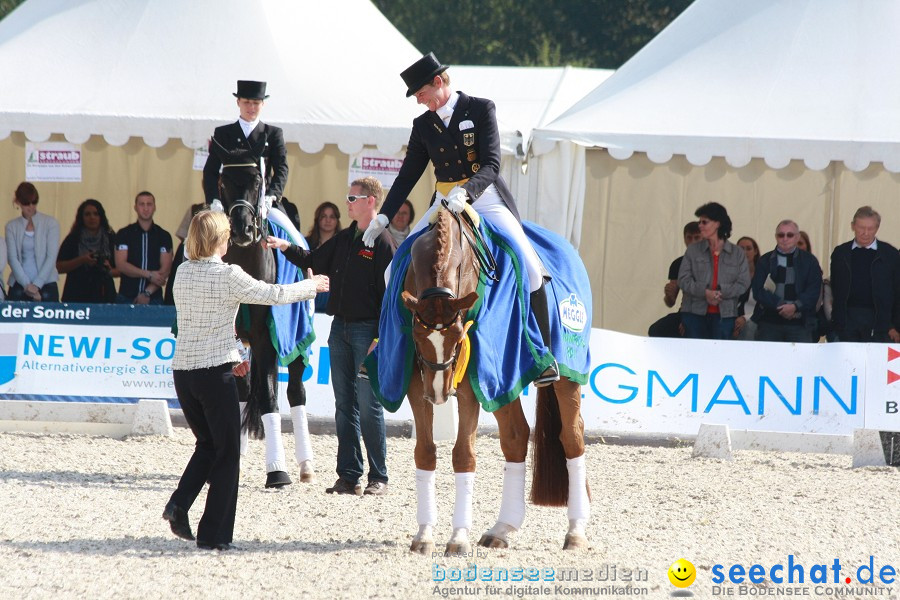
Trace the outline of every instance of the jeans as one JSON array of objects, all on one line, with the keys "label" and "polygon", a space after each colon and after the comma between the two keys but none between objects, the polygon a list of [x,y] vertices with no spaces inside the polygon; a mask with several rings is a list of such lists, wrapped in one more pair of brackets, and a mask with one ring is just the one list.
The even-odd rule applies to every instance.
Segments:
[{"label": "jeans", "polygon": [[789,342],[802,343],[812,343],[812,325],[805,323],[798,325],[783,323],[774,323],[763,321],[759,323],[757,337],[757,341]]},{"label": "jeans", "polygon": [[724,340],[731,339],[733,334],[735,317],[721,318],[719,314],[696,315],[692,313],[682,312],[681,316],[685,331],[685,338],[698,339],[720,339]]},{"label": "jeans", "polygon": [[383,408],[372,393],[369,381],[358,379],[357,373],[368,352],[369,347],[377,334],[378,320],[348,321],[334,316],[328,342],[330,354],[332,383],[335,397],[335,417],[338,446],[336,471],[340,478],[351,484],[357,484],[362,475],[364,466],[360,442],[360,434],[367,450],[369,469],[368,482],[387,482],[386,453],[386,439]]}]

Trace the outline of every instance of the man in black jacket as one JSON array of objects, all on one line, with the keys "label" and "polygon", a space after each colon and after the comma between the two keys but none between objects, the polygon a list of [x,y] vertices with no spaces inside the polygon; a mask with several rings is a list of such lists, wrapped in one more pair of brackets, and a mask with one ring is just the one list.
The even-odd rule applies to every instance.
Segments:
[{"label": "man in black jacket", "polygon": [[266,82],[238,80],[237,85],[237,92],[233,94],[237,99],[240,116],[236,122],[216,128],[210,144],[210,152],[203,171],[203,181],[206,203],[210,204],[219,197],[218,186],[219,174],[224,159],[230,153],[241,150],[250,152],[258,161],[259,157],[265,157],[266,196],[271,203],[278,201],[282,195],[288,174],[286,151],[282,129],[260,122],[259,117],[266,98]]},{"label": "man in black jacket", "polygon": [[[447,66],[441,64],[432,53],[428,53],[400,74],[407,87],[406,97],[415,96],[418,103],[429,109],[414,120],[405,159],[381,210],[365,232],[363,239],[368,246],[386,228],[429,164],[433,164],[437,184],[431,207],[412,229],[410,235],[424,228],[442,200],[455,213],[462,211],[467,203],[515,241],[517,254],[528,276],[531,305],[545,344],[550,345],[548,305],[543,279],[541,262],[522,228],[515,201],[500,173],[500,141],[494,104],[491,100],[473,97],[451,90]],[[548,385],[560,377],[555,363],[534,380],[536,386]]]},{"label": "man in black jacket", "polygon": [[335,419],[338,441],[337,466],[338,480],[325,492],[344,494],[358,494],[364,465],[359,440],[361,434],[367,451],[369,468],[368,483],[363,493],[367,495],[384,495],[387,489],[386,444],[383,408],[374,396],[368,381],[357,379],[357,373],[378,334],[380,312],[385,289],[384,273],[393,256],[396,244],[388,231],[382,231],[368,248],[363,242],[361,234],[375,217],[383,192],[380,182],[373,176],[354,181],[350,186],[346,207],[352,223],[313,251],[308,251],[279,238],[269,236],[266,241],[269,247],[279,248],[288,260],[300,267],[310,269],[317,274],[327,274],[330,279],[330,294],[325,311],[334,317],[328,343],[330,353],[332,382],[336,405]]},{"label": "man in black jacket", "polygon": [[857,209],[851,224],[855,239],[837,246],[831,254],[831,283],[833,295],[832,322],[838,341],[865,342],[900,342],[898,327],[900,323],[900,255],[895,247],[875,238],[881,222],[881,216],[868,205]]}]

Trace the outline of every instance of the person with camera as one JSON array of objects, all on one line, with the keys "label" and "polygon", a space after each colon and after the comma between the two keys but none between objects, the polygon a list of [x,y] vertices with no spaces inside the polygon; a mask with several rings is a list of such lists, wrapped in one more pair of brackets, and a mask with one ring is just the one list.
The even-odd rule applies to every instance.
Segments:
[{"label": "person with camera", "polygon": [[108,222],[105,211],[101,203],[94,199],[87,199],[79,205],[73,225],[70,232],[63,241],[58,254],[56,267],[59,272],[67,275],[62,297],[62,302],[105,303],[114,303],[117,296],[113,278],[119,276],[114,260],[115,244],[115,234]]}]

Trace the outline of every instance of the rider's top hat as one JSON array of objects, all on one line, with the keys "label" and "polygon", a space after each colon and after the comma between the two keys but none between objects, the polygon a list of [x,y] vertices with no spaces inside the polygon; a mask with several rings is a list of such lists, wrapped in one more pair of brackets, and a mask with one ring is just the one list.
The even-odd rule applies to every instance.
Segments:
[{"label": "rider's top hat", "polygon": [[422,87],[432,81],[434,77],[445,71],[449,67],[441,64],[435,56],[433,52],[430,52],[418,60],[400,74],[401,77],[408,88],[406,97],[412,96]]},{"label": "rider's top hat", "polygon": [[266,82],[242,80],[237,80],[237,92],[233,94],[236,98],[257,99],[263,100],[269,97],[266,93]]}]

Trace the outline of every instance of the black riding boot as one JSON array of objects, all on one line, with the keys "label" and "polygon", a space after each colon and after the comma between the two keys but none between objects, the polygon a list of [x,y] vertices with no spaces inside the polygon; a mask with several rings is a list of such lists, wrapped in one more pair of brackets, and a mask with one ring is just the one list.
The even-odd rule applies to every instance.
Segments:
[{"label": "black riding boot", "polygon": [[[549,348],[551,340],[550,331],[548,305],[544,282],[541,287],[530,294],[531,309],[538,323],[539,329],[545,345]],[[541,373],[533,382],[536,387],[543,387],[551,384],[560,379],[559,371],[557,362],[555,361]]]}]

